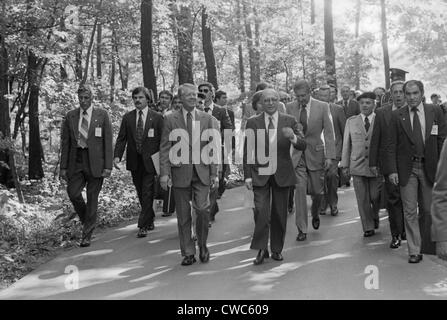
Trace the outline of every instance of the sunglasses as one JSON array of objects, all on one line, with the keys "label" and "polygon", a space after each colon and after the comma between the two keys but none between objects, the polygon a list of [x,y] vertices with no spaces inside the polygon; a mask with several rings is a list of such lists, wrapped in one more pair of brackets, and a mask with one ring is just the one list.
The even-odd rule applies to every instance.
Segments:
[{"label": "sunglasses", "polygon": [[208,93],[209,91],[209,89],[199,89],[199,92]]}]

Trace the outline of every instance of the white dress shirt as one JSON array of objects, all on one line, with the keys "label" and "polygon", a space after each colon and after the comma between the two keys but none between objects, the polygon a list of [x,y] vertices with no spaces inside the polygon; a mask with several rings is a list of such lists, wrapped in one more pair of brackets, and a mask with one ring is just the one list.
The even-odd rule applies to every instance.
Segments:
[{"label": "white dress shirt", "polygon": [[[418,115],[421,126],[422,135],[424,143],[425,143],[425,133],[426,125],[425,116],[425,112],[424,107],[422,102],[418,105],[417,109],[420,111],[418,111]],[[413,128],[413,125],[414,113],[411,108],[411,107],[408,106],[410,115],[410,120],[412,128]]]},{"label": "white dress shirt", "polygon": [[[210,115],[212,115],[212,113],[214,108],[214,104],[212,101],[211,103],[208,107],[209,108],[211,109],[206,112]],[[204,105],[204,109],[207,108],[207,106]]]},{"label": "white dress shirt", "polygon": [[[90,128],[92,114],[93,108],[91,105],[86,111],[87,111],[87,113],[88,127]],[[80,110],[80,117],[78,126],[78,130],[82,129],[81,128],[82,122],[84,116],[83,113],[84,111],[81,107]]]},{"label": "white dress shirt", "polygon": [[[192,121],[192,128],[194,131],[195,126],[195,122],[196,108],[195,108],[191,111]],[[182,111],[186,127],[187,127],[187,115],[188,111],[186,109],[182,108]]]},{"label": "white dress shirt", "polygon": [[[143,116],[142,114],[143,122],[143,129],[145,128],[145,124],[148,112],[148,107],[146,107],[142,110],[143,112]],[[136,109],[136,128],[138,127],[139,113],[140,110],[138,109]]]}]

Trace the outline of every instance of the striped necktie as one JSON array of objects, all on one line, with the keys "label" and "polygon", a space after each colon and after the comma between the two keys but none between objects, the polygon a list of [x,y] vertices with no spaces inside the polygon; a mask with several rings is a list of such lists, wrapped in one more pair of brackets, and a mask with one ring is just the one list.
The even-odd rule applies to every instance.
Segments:
[{"label": "striped necktie", "polygon": [[78,143],[79,147],[84,149],[88,148],[87,142],[89,125],[88,118],[88,114],[86,110],[84,110],[82,114],[82,117],[81,126],[79,130],[79,138]]},{"label": "striped necktie", "polygon": [[136,139],[137,153],[141,154],[142,150],[143,134],[144,130],[143,117],[143,112],[141,109],[139,112],[139,116],[136,131]]}]

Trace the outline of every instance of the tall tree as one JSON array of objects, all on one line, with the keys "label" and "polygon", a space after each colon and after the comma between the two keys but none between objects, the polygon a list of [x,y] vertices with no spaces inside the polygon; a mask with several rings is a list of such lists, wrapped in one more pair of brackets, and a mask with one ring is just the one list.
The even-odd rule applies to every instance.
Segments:
[{"label": "tall tree", "polygon": [[258,83],[261,81],[261,77],[260,66],[261,62],[260,51],[260,18],[256,9],[256,6],[252,4],[253,8],[254,23],[255,31],[255,39],[254,56],[255,60],[254,64],[255,68],[255,82]]},{"label": "tall tree", "polygon": [[193,19],[191,10],[190,6],[186,5],[181,5],[179,9],[178,9],[175,4],[170,7],[174,10],[175,15],[178,43],[178,79],[180,85],[184,83],[194,83],[193,70]]},{"label": "tall tree", "polygon": [[154,59],[152,38],[153,30],[153,19],[152,15],[153,7],[153,0],[141,0],[141,42],[141,56],[143,73],[144,85],[146,88],[151,89],[155,98],[157,95],[157,84],[154,65]]},{"label": "tall tree", "polygon": [[247,1],[243,0],[242,4],[244,20],[246,40],[247,40],[247,45],[249,52],[250,79],[250,91],[254,91],[258,82],[256,75],[256,57],[254,45],[253,40],[253,35],[252,31],[251,24],[248,18],[249,14],[246,2]]},{"label": "tall tree", "polygon": [[333,25],[332,0],[324,0],[324,23],[325,45],[325,57],[327,78],[327,82],[336,86],[337,84],[336,75],[335,52],[334,40]]},{"label": "tall tree", "polygon": [[[239,88],[241,93],[245,93],[245,73],[244,62],[243,53],[242,38],[240,34],[241,33],[238,33],[239,37],[238,42],[239,42],[238,47],[238,54],[239,76]],[[241,15],[241,7],[240,0],[237,0],[236,7],[236,14],[238,30],[242,30],[242,24],[243,26]]]},{"label": "tall tree", "polygon": [[[355,77],[354,82],[355,80],[355,86],[356,90],[360,90],[360,79],[361,75],[360,66],[360,56],[358,48],[357,49],[355,53],[355,62],[354,60],[355,65],[354,67]],[[355,25],[355,38],[358,45],[359,33],[360,22],[361,8],[361,0],[357,0],[356,3]]]},{"label": "tall tree", "polygon": [[208,82],[212,83],[215,88],[218,89],[217,71],[215,58],[213,44],[212,40],[211,29],[209,25],[208,15],[204,6],[202,9],[202,38],[203,50],[205,58],[206,64]]},{"label": "tall tree", "polygon": [[100,23],[99,22],[97,27],[96,46],[96,66],[97,78],[100,79],[102,78],[102,24]]},{"label": "tall tree", "polygon": [[385,83],[386,89],[390,89],[390,66],[389,53],[388,46],[387,27],[386,6],[385,0],[381,0],[381,23],[382,39],[383,57],[384,61],[385,77]]}]

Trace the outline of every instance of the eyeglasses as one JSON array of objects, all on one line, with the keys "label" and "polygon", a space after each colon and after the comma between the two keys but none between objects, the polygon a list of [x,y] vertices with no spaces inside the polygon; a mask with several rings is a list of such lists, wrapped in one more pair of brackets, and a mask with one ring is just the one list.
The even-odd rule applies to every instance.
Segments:
[{"label": "eyeglasses", "polygon": [[209,91],[209,89],[205,89],[207,88],[203,89],[199,89],[199,92],[208,93]]}]

